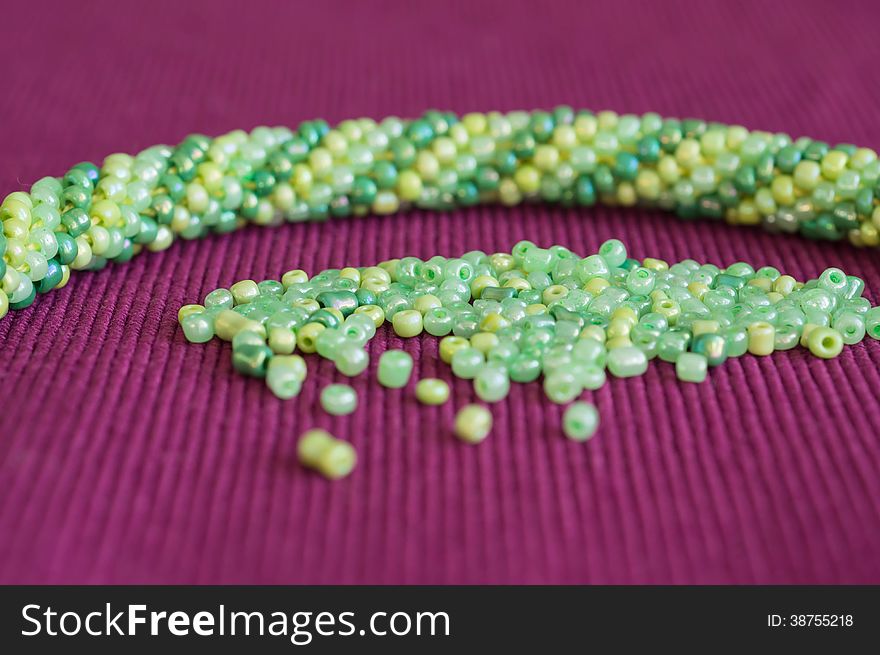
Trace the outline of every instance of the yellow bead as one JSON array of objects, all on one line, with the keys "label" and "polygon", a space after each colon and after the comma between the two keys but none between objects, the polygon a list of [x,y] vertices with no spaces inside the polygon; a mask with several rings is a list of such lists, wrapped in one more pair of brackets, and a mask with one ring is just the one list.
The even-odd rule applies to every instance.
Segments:
[{"label": "yellow bead", "polygon": [[453,356],[455,352],[463,348],[471,346],[468,338],[450,335],[442,338],[439,344],[439,353],[441,360],[445,363],[450,364]]},{"label": "yellow bead", "polygon": [[535,167],[528,164],[524,164],[517,169],[514,174],[514,179],[518,188],[523,194],[528,195],[537,193],[540,188],[541,175]]},{"label": "yellow bead", "polygon": [[385,317],[384,310],[380,307],[376,305],[361,305],[353,312],[356,314],[363,314],[369,317],[377,328],[381,326],[385,321]]},{"label": "yellow bead", "polygon": [[426,294],[418,297],[414,304],[414,309],[423,315],[431,309],[441,307],[442,304],[439,298],[431,294]]},{"label": "yellow bead", "polygon": [[418,400],[424,404],[431,405],[439,405],[445,403],[449,397],[449,388],[447,383],[440,379],[430,378],[426,378],[419,381],[416,385],[416,396]]},{"label": "yellow bead", "polygon": [[498,193],[498,199],[500,203],[506,206],[513,206],[519,204],[522,200],[522,195],[516,183],[512,178],[503,178],[499,184]]},{"label": "yellow bead", "polygon": [[524,278],[515,277],[507,280],[502,286],[505,288],[513,288],[518,291],[523,291],[531,289],[530,283]]},{"label": "yellow bead", "polygon": [[750,199],[743,199],[737,208],[736,215],[736,223],[744,225],[758,225],[761,221],[761,216],[754,202]]},{"label": "yellow bead", "polygon": [[821,164],[821,171],[823,176],[828,180],[835,181],[846,168],[848,157],[845,153],[839,150],[831,150],[824,155]]},{"label": "yellow bead", "polygon": [[753,278],[746,283],[750,286],[755,287],[760,289],[766,293],[769,293],[772,289],[773,282],[770,278],[762,277],[757,278]]},{"label": "yellow bead", "polygon": [[255,332],[265,339],[266,331],[264,326],[259,322],[249,319],[234,311],[230,310],[224,310],[219,312],[214,320],[214,327],[215,335],[222,340],[231,341],[240,331],[251,331]]},{"label": "yellow bead", "polygon": [[536,167],[540,170],[547,172],[554,171],[559,164],[559,151],[554,145],[542,144],[536,147],[533,160]]},{"label": "yellow bead", "polygon": [[181,322],[187,316],[205,311],[205,306],[198,304],[188,304],[181,307],[178,312],[178,321]]},{"label": "yellow bead", "polygon": [[630,307],[626,306],[622,306],[617,308],[612,312],[611,317],[612,320],[625,320],[633,327],[638,321],[638,314]]},{"label": "yellow bead", "polygon": [[337,439],[323,429],[311,429],[301,435],[297,443],[297,453],[300,463],[309,468],[316,470],[326,477],[333,479],[338,479],[346,476],[352,471],[356,463],[356,454],[351,444]]},{"label": "yellow bead", "polygon": [[795,289],[796,281],[794,278],[788,275],[782,275],[773,282],[772,290],[785,296],[788,296]]},{"label": "yellow bead", "polygon": [[597,296],[606,288],[610,286],[610,283],[607,279],[599,277],[593,277],[584,285],[583,289],[595,296]]},{"label": "yellow bead", "polygon": [[808,347],[809,336],[812,332],[812,331],[821,326],[811,323],[806,323],[802,328],[800,342],[799,340],[800,345],[806,348]]},{"label": "yellow bead", "polygon": [[280,355],[289,355],[293,353],[295,349],[297,337],[293,330],[286,327],[277,326],[268,329],[268,344],[273,353]]},{"label": "yellow bead", "polygon": [[709,291],[709,287],[706,284],[698,282],[692,282],[688,284],[688,291],[695,297],[701,301],[705,295]]},{"label": "yellow bead", "polygon": [[495,347],[499,343],[499,339],[494,332],[478,332],[470,337],[470,345],[485,355]]},{"label": "yellow bead", "polygon": [[771,190],[774,200],[778,205],[789,206],[795,203],[795,198],[794,185],[791,177],[786,175],[779,175],[774,177],[771,186]]},{"label": "yellow bead", "polygon": [[699,319],[692,322],[691,330],[694,338],[703,334],[713,334],[718,332],[720,328],[719,322],[715,320],[707,320]]},{"label": "yellow bead", "polygon": [[663,315],[668,321],[670,326],[676,325],[680,312],[680,307],[678,303],[670,299],[666,299],[653,303],[652,308],[653,312]]},{"label": "yellow bead", "polygon": [[286,272],[282,275],[281,282],[285,290],[291,286],[297,284],[303,284],[308,282],[309,278],[308,274],[304,271],[299,269],[295,269]]},{"label": "yellow bead", "polygon": [[390,287],[389,283],[380,280],[376,278],[373,278],[362,281],[360,288],[370,291],[378,295],[383,292],[388,290]]},{"label": "yellow bead", "polygon": [[187,205],[190,212],[197,214],[201,214],[208,208],[210,197],[204,186],[196,182],[191,182],[186,188]]},{"label": "yellow bead", "polygon": [[529,316],[546,313],[548,307],[542,303],[535,303],[526,306],[525,311],[526,315]]},{"label": "yellow bead", "polygon": [[638,202],[638,197],[634,187],[630,182],[621,182],[617,189],[617,201],[621,206],[628,207],[634,206]]},{"label": "yellow bead", "polygon": [[509,326],[510,322],[500,314],[492,312],[481,319],[479,326],[481,331],[494,333]]},{"label": "yellow bead", "polygon": [[784,299],[784,296],[778,292],[770,291],[767,295],[768,300],[774,305],[780,301]]},{"label": "yellow bead", "polygon": [[479,299],[481,296],[484,289],[488,287],[498,287],[499,283],[494,277],[486,275],[482,275],[476,277],[471,284],[471,294],[474,299]]},{"label": "yellow bead", "polygon": [[297,307],[301,308],[305,310],[310,314],[316,311],[321,308],[319,303],[315,300],[310,298],[303,298],[293,302],[293,307]]},{"label": "yellow bead", "polygon": [[395,313],[392,318],[392,325],[396,334],[404,338],[408,338],[416,336],[423,331],[423,326],[422,313],[414,309],[412,310],[402,310]]},{"label": "yellow bead", "polygon": [[423,183],[421,177],[413,170],[408,169],[400,172],[397,182],[397,192],[401,199],[408,202],[413,202],[417,200],[421,197],[423,189]]},{"label": "yellow bead", "polygon": [[594,325],[586,325],[581,331],[579,335],[579,339],[593,339],[602,343],[606,343],[606,338],[605,331],[600,326]]},{"label": "yellow bead", "polygon": [[467,443],[474,444],[482,442],[487,436],[491,430],[493,421],[491,413],[485,407],[475,404],[471,404],[464,407],[456,414],[454,428],[454,432],[458,438]]},{"label": "yellow bead", "polygon": [[689,138],[684,138],[678,145],[675,152],[675,157],[678,164],[690,170],[701,163],[700,144],[696,140]]},{"label": "yellow bead", "polygon": [[240,305],[250,303],[260,295],[260,291],[256,282],[252,280],[243,280],[233,284],[230,288],[230,292],[232,293],[235,305]]},{"label": "yellow bead", "polygon": [[635,189],[638,196],[647,200],[652,201],[657,200],[661,193],[663,186],[662,180],[657,172],[651,169],[641,169],[638,173],[635,182]]},{"label": "yellow bead", "polygon": [[70,267],[67,265],[62,265],[62,277],[58,284],[55,287],[55,289],[59,289],[63,288],[68,284],[70,277]]},{"label": "yellow bead", "polygon": [[584,144],[588,144],[592,142],[598,130],[598,122],[595,116],[588,114],[583,114],[577,116],[574,122],[574,130],[579,141]]},{"label": "yellow bead", "polygon": [[821,167],[817,162],[809,160],[805,160],[798,163],[795,168],[793,174],[794,183],[801,189],[805,191],[811,191],[816,188],[821,179]]},{"label": "yellow bead", "polygon": [[372,205],[372,209],[376,214],[383,215],[393,214],[399,210],[399,201],[397,195],[390,191],[385,190],[377,193]]},{"label": "yellow bead", "polygon": [[495,253],[490,256],[489,261],[491,268],[497,273],[502,273],[513,269],[515,264],[514,259],[510,254],[504,253]]},{"label": "yellow bead", "polygon": [[608,341],[612,341],[618,338],[624,337],[628,338],[632,329],[633,324],[629,321],[625,319],[612,319],[609,324],[606,330],[606,337]]},{"label": "yellow bead", "polygon": [[108,200],[99,200],[92,205],[90,212],[91,217],[97,220],[102,224],[109,227],[117,226],[121,220],[121,213],[119,207],[115,202]]},{"label": "yellow bead", "polygon": [[668,270],[669,266],[667,262],[663,260],[654,258],[645,258],[643,261],[643,267],[653,270],[657,272],[662,272]]},{"label": "yellow bead", "polygon": [[296,340],[297,346],[302,353],[310,354],[316,352],[316,342],[319,335],[326,329],[323,324],[315,322],[310,322],[300,327],[296,334]]},{"label": "yellow bead", "polygon": [[774,350],[775,327],[771,324],[766,322],[759,321],[753,323],[748,326],[748,352],[754,355],[763,356],[771,354]]},{"label": "yellow bead", "polygon": [[335,316],[340,324],[343,322],[345,318],[341,311],[335,307],[325,307],[324,309]]},{"label": "yellow bead", "polygon": [[467,113],[462,118],[462,123],[470,136],[476,136],[481,135],[487,131],[488,122],[485,114],[479,113]]},{"label": "yellow bead", "polygon": [[569,289],[562,285],[551,285],[544,289],[542,293],[542,300],[544,304],[548,305],[563,298],[568,295]]},{"label": "yellow bead", "polygon": [[361,285],[370,280],[375,280],[386,284],[390,284],[392,280],[392,277],[388,270],[379,266],[365,267],[361,272]]},{"label": "yellow bead", "polygon": [[353,281],[358,285],[360,285],[361,277],[361,273],[357,268],[351,267],[346,267],[340,270],[339,277],[343,279],[348,279]]},{"label": "yellow bead", "polygon": [[0,288],[0,320],[8,313],[9,306],[9,302],[7,294]]},{"label": "yellow bead", "polygon": [[632,343],[628,336],[620,336],[609,339],[606,343],[607,350],[612,350],[618,348],[632,346]]}]

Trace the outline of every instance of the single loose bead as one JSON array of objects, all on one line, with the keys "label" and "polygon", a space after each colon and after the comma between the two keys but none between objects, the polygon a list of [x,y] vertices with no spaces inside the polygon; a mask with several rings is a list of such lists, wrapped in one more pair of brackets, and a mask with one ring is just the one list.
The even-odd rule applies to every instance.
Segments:
[{"label": "single loose bead", "polygon": [[607,357],[607,365],[608,369],[614,376],[622,378],[638,376],[644,374],[647,369],[648,362],[646,354],[640,349],[632,345],[609,349]]},{"label": "single loose bead", "polygon": [[445,403],[449,397],[449,388],[447,383],[441,379],[431,378],[426,378],[419,381],[416,386],[416,397],[421,403],[429,405],[439,405]]},{"label": "single loose bead", "polygon": [[593,404],[586,402],[575,402],[570,405],[563,414],[563,432],[569,439],[582,442],[591,438],[595,433],[599,424],[599,412]]},{"label": "single loose bead", "polygon": [[831,328],[818,326],[810,331],[808,339],[808,346],[811,353],[817,357],[825,359],[830,359],[838,356],[842,350],[844,343],[843,338],[839,332]]},{"label": "single loose bead", "polygon": [[683,381],[700,383],[706,379],[708,366],[707,359],[704,355],[694,352],[685,352],[680,354],[676,362],[676,372],[678,379]]},{"label": "single loose bead", "polygon": [[464,407],[458,411],[455,418],[454,429],[456,436],[464,442],[474,444],[482,442],[487,436],[491,430],[493,422],[492,414],[487,408],[475,404],[471,404]]},{"label": "single loose bead", "polygon": [[760,321],[752,323],[748,326],[748,352],[754,355],[762,356],[769,355],[774,351],[775,329],[773,325],[767,322]]},{"label": "single loose bead", "polygon": [[405,386],[409,380],[413,369],[413,357],[406,352],[401,350],[389,350],[384,352],[380,355],[377,373],[379,383],[388,388],[401,388]]},{"label": "single loose bead", "polygon": [[393,329],[397,335],[406,338],[417,336],[423,331],[423,322],[422,313],[414,309],[412,310],[404,310],[396,312],[392,318]]},{"label": "single loose bead", "polygon": [[355,411],[357,404],[357,395],[354,389],[348,385],[340,384],[331,384],[324,388],[321,393],[320,400],[322,407],[327,413],[338,416],[350,414]]}]

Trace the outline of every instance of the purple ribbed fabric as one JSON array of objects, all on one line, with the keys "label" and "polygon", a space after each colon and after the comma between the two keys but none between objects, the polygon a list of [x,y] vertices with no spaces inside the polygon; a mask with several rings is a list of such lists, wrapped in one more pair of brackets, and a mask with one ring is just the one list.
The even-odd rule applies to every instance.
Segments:
[{"label": "purple ribbed fabric", "polygon": [[[655,212],[525,206],[257,228],[185,244],[92,274],[75,274],[69,286],[0,321],[0,581],[39,583],[751,583],[880,582],[880,342],[865,342],[826,362],[797,350],[763,358],[745,356],[712,371],[705,385],[678,384],[672,365],[656,362],[642,378],[613,381],[587,397],[600,407],[602,430],[588,445],[571,443],[560,435],[561,408],[545,400],[539,384],[514,385],[508,400],[493,407],[495,431],[481,447],[463,446],[449,434],[455,410],[473,397],[469,383],[451,379],[431,337],[403,341],[382,330],[371,346],[370,375],[353,380],[361,405],[351,417],[330,418],[316,407],[320,387],[340,378],[326,362],[309,361],[310,375],[299,398],[281,403],[260,383],[232,373],[228,344],[188,345],[176,322],[177,307],[242,278],[278,277],[286,269],[372,264],[384,258],[508,249],[522,237],[587,253],[611,236],[621,238],[635,255],[770,264],[797,276],[814,276],[832,264],[865,278],[872,302],[880,300],[879,252],[765,234],[759,230],[686,222]],[[308,119],[417,114],[431,106],[462,111],[560,105],[702,118],[880,148],[880,78],[877,3],[656,3],[510,2],[214,2],[13,4],[4,8],[4,36],[0,41],[0,188],[5,194],[77,162],[185,137]],[[297,466],[296,435],[313,426],[325,427],[356,445],[360,465],[348,480],[331,484]],[[411,388],[387,391],[375,382],[375,356],[388,347],[402,347],[416,356],[416,377],[439,376],[452,382],[452,401],[436,409],[417,405]]]}]

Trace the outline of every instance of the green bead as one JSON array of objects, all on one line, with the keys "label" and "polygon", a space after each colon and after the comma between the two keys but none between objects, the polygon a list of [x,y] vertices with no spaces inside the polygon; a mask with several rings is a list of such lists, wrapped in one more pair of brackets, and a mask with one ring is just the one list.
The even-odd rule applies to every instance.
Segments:
[{"label": "green bead", "polygon": [[407,385],[413,369],[413,357],[406,352],[401,350],[389,350],[384,352],[380,355],[377,373],[380,384],[388,388],[401,388]]},{"label": "green bead", "polygon": [[595,433],[599,424],[599,416],[598,411],[593,404],[586,402],[573,402],[566,410],[563,415],[563,429],[564,433],[569,439],[582,442],[591,438]]},{"label": "green bead", "polygon": [[709,366],[713,367],[722,364],[727,358],[725,338],[718,333],[705,333],[699,335],[693,339],[693,343],[691,348],[692,352],[699,354],[705,357]]},{"label": "green bead", "polygon": [[185,316],[181,321],[181,325],[186,339],[192,343],[204,343],[210,341],[214,335],[213,319],[205,312],[198,312]]},{"label": "green bead", "polygon": [[559,404],[563,404],[571,401],[581,393],[582,389],[581,385],[573,372],[565,369],[557,369],[549,375],[545,376],[543,386],[546,395],[553,402]]},{"label": "green bead", "polygon": [[508,367],[510,378],[514,381],[520,383],[527,383],[535,380],[541,375],[541,364],[540,360],[527,354],[522,354],[515,357],[510,363]]},{"label": "green bead", "polygon": [[331,307],[337,309],[346,317],[353,313],[356,308],[360,305],[356,294],[350,291],[325,291],[318,294],[314,299],[323,307]]},{"label": "green bead", "polygon": [[482,400],[486,402],[497,402],[505,398],[509,394],[510,382],[506,368],[501,365],[491,365],[483,366],[475,375],[473,384],[476,395]]},{"label": "green bead", "polygon": [[858,343],[863,339],[866,333],[866,323],[863,317],[856,313],[851,311],[844,311],[835,315],[832,321],[832,327],[841,334],[844,344],[851,345]]},{"label": "green bead", "polygon": [[880,340],[880,307],[873,307],[864,315],[866,330],[866,334],[873,339]]},{"label": "green bead", "polygon": [[452,329],[454,320],[452,314],[446,309],[442,307],[434,307],[424,314],[423,323],[425,332],[431,335],[440,337],[448,335]]},{"label": "green bead", "polygon": [[329,328],[320,332],[315,340],[315,345],[316,351],[320,356],[334,361],[340,347],[348,342],[343,331],[336,328]]},{"label": "green bead", "polygon": [[644,352],[635,346],[624,346],[609,350],[607,357],[607,365],[608,369],[614,376],[623,378],[638,376],[644,374],[647,369],[648,360]]},{"label": "green bead", "polygon": [[319,323],[327,328],[337,328],[340,324],[338,317],[325,309],[319,309],[309,316],[309,322]]},{"label": "green bead", "polygon": [[320,403],[324,410],[329,414],[338,416],[350,414],[354,412],[357,406],[357,395],[354,389],[348,385],[340,384],[331,384],[323,389],[320,396]]},{"label": "green bead", "polygon": [[334,360],[338,371],[344,375],[351,377],[361,374],[367,367],[369,363],[369,355],[363,348],[353,343],[348,342],[340,345],[336,352]]},{"label": "green bead", "polygon": [[452,357],[451,363],[453,374],[457,377],[464,379],[474,379],[485,364],[484,354],[475,348],[469,346],[457,350]]},{"label": "green bead", "polygon": [[273,354],[270,348],[263,343],[246,343],[233,348],[232,362],[234,367],[238,372],[251,377],[265,377],[268,364],[271,359]]},{"label": "green bead", "polygon": [[838,331],[831,328],[823,327],[816,327],[810,332],[807,340],[807,344],[811,353],[817,357],[825,359],[830,359],[838,356],[842,350],[844,344],[844,340],[842,336]]},{"label": "green bead", "polygon": [[623,264],[627,257],[627,252],[623,243],[616,239],[611,239],[604,242],[599,249],[599,254],[609,267],[617,267]]},{"label": "green bead", "polygon": [[686,352],[679,355],[676,364],[676,373],[679,380],[690,382],[702,382],[706,379],[708,366],[707,359],[704,355],[694,352]]}]

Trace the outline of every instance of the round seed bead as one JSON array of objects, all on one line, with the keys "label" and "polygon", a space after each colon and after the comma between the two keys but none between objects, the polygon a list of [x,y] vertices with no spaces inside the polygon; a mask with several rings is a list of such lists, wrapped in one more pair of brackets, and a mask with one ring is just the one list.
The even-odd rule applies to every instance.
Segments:
[{"label": "round seed bead", "polygon": [[817,357],[824,359],[830,359],[838,356],[842,350],[844,343],[843,338],[839,332],[831,328],[817,326],[809,332],[809,336],[807,341],[810,352]]},{"label": "round seed bead", "polygon": [[447,383],[441,379],[431,378],[426,378],[419,381],[416,386],[416,398],[422,403],[428,405],[440,405],[446,402],[449,397],[449,387]]},{"label": "round seed bead", "polygon": [[708,365],[706,356],[695,352],[687,352],[680,354],[676,362],[676,373],[679,380],[698,383],[703,382],[706,378]]},{"label": "round seed bead", "polygon": [[340,384],[331,384],[324,388],[321,393],[320,400],[322,406],[325,411],[330,414],[339,416],[353,413],[357,406],[357,395],[354,389],[348,385]]},{"label": "round seed bead", "polygon": [[748,352],[754,355],[762,356],[769,355],[774,351],[774,345],[775,329],[773,325],[767,322],[762,322],[751,323],[748,327]]},{"label": "round seed bead", "polygon": [[573,372],[565,369],[559,369],[546,376],[545,375],[543,386],[545,393],[552,402],[559,404],[563,404],[571,401],[581,394],[582,388],[577,378]]},{"label": "round seed bead", "polygon": [[298,349],[304,353],[309,354],[317,352],[317,341],[321,333],[326,329],[323,324],[315,322],[309,322],[302,326],[296,333]]},{"label": "round seed bead", "polygon": [[282,356],[276,355],[269,361],[266,374],[266,382],[273,394],[282,399],[289,399],[299,394],[307,371],[305,362],[299,355],[290,355]]},{"label": "round seed bead", "polygon": [[872,307],[865,315],[866,334],[873,339],[880,340],[880,307]]},{"label": "round seed bead", "polygon": [[256,299],[260,294],[260,290],[255,281],[251,280],[243,280],[232,285],[229,289],[233,297],[235,306],[249,303]]},{"label": "round seed bead", "polygon": [[297,449],[299,461],[306,467],[314,469],[329,479],[334,480],[340,479],[349,475],[355,467],[357,459],[356,452],[351,444],[337,439],[325,431],[318,429],[313,429],[302,434],[298,442]]},{"label": "round seed bead", "polygon": [[491,412],[484,407],[475,404],[471,404],[464,407],[458,411],[455,418],[454,429],[456,436],[461,440],[467,443],[476,444],[485,440],[492,428],[493,420]]},{"label": "round seed bead", "polygon": [[469,339],[463,337],[450,335],[441,339],[439,346],[439,354],[441,359],[444,363],[451,364],[454,353],[463,348],[470,348],[470,343]]},{"label": "round seed bead", "polygon": [[374,305],[361,305],[353,312],[356,314],[364,314],[373,321],[376,328],[380,327],[385,321],[385,314],[381,307]]},{"label": "round seed bead", "polygon": [[422,313],[416,310],[403,310],[395,313],[392,318],[393,329],[397,335],[406,338],[417,336],[423,331],[423,324]]},{"label": "round seed bead", "polygon": [[630,345],[612,349],[609,350],[607,357],[607,366],[609,371],[616,377],[624,378],[638,376],[644,374],[647,369],[648,360],[644,352],[638,348]]},{"label": "round seed bead", "polygon": [[573,402],[566,410],[563,415],[563,429],[564,433],[569,439],[582,442],[591,438],[595,433],[599,424],[599,416],[598,411],[593,404],[586,402]]},{"label": "round seed bead", "polygon": [[464,379],[474,379],[483,367],[485,363],[485,359],[483,353],[475,348],[468,346],[456,350],[451,359],[451,363],[453,374],[457,377]]},{"label": "round seed bead", "polygon": [[216,316],[214,320],[214,329],[216,336],[225,341],[232,341],[236,334],[242,331],[249,331],[256,332],[262,336],[266,334],[265,329],[263,325],[244,316],[237,312],[230,310],[222,310]]},{"label": "round seed bead", "polygon": [[212,320],[206,312],[186,314],[180,322],[186,339],[192,343],[205,343],[211,340],[214,335],[214,325]]},{"label": "round seed bead", "polygon": [[380,355],[377,373],[380,384],[388,388],[402,388],[407,384],[411,375],[413,368],[413,359],[407,352],[400,350],[389,350],[384,352]]},{"label": "round seed bead", "polygon": [[335,360],[336,367],[339,372],[349,377],[353,377],[361,374],[367,367],[369,363],[369,354],[361,347],[355,344],[345,343],[340,346],[336,353]]}]

